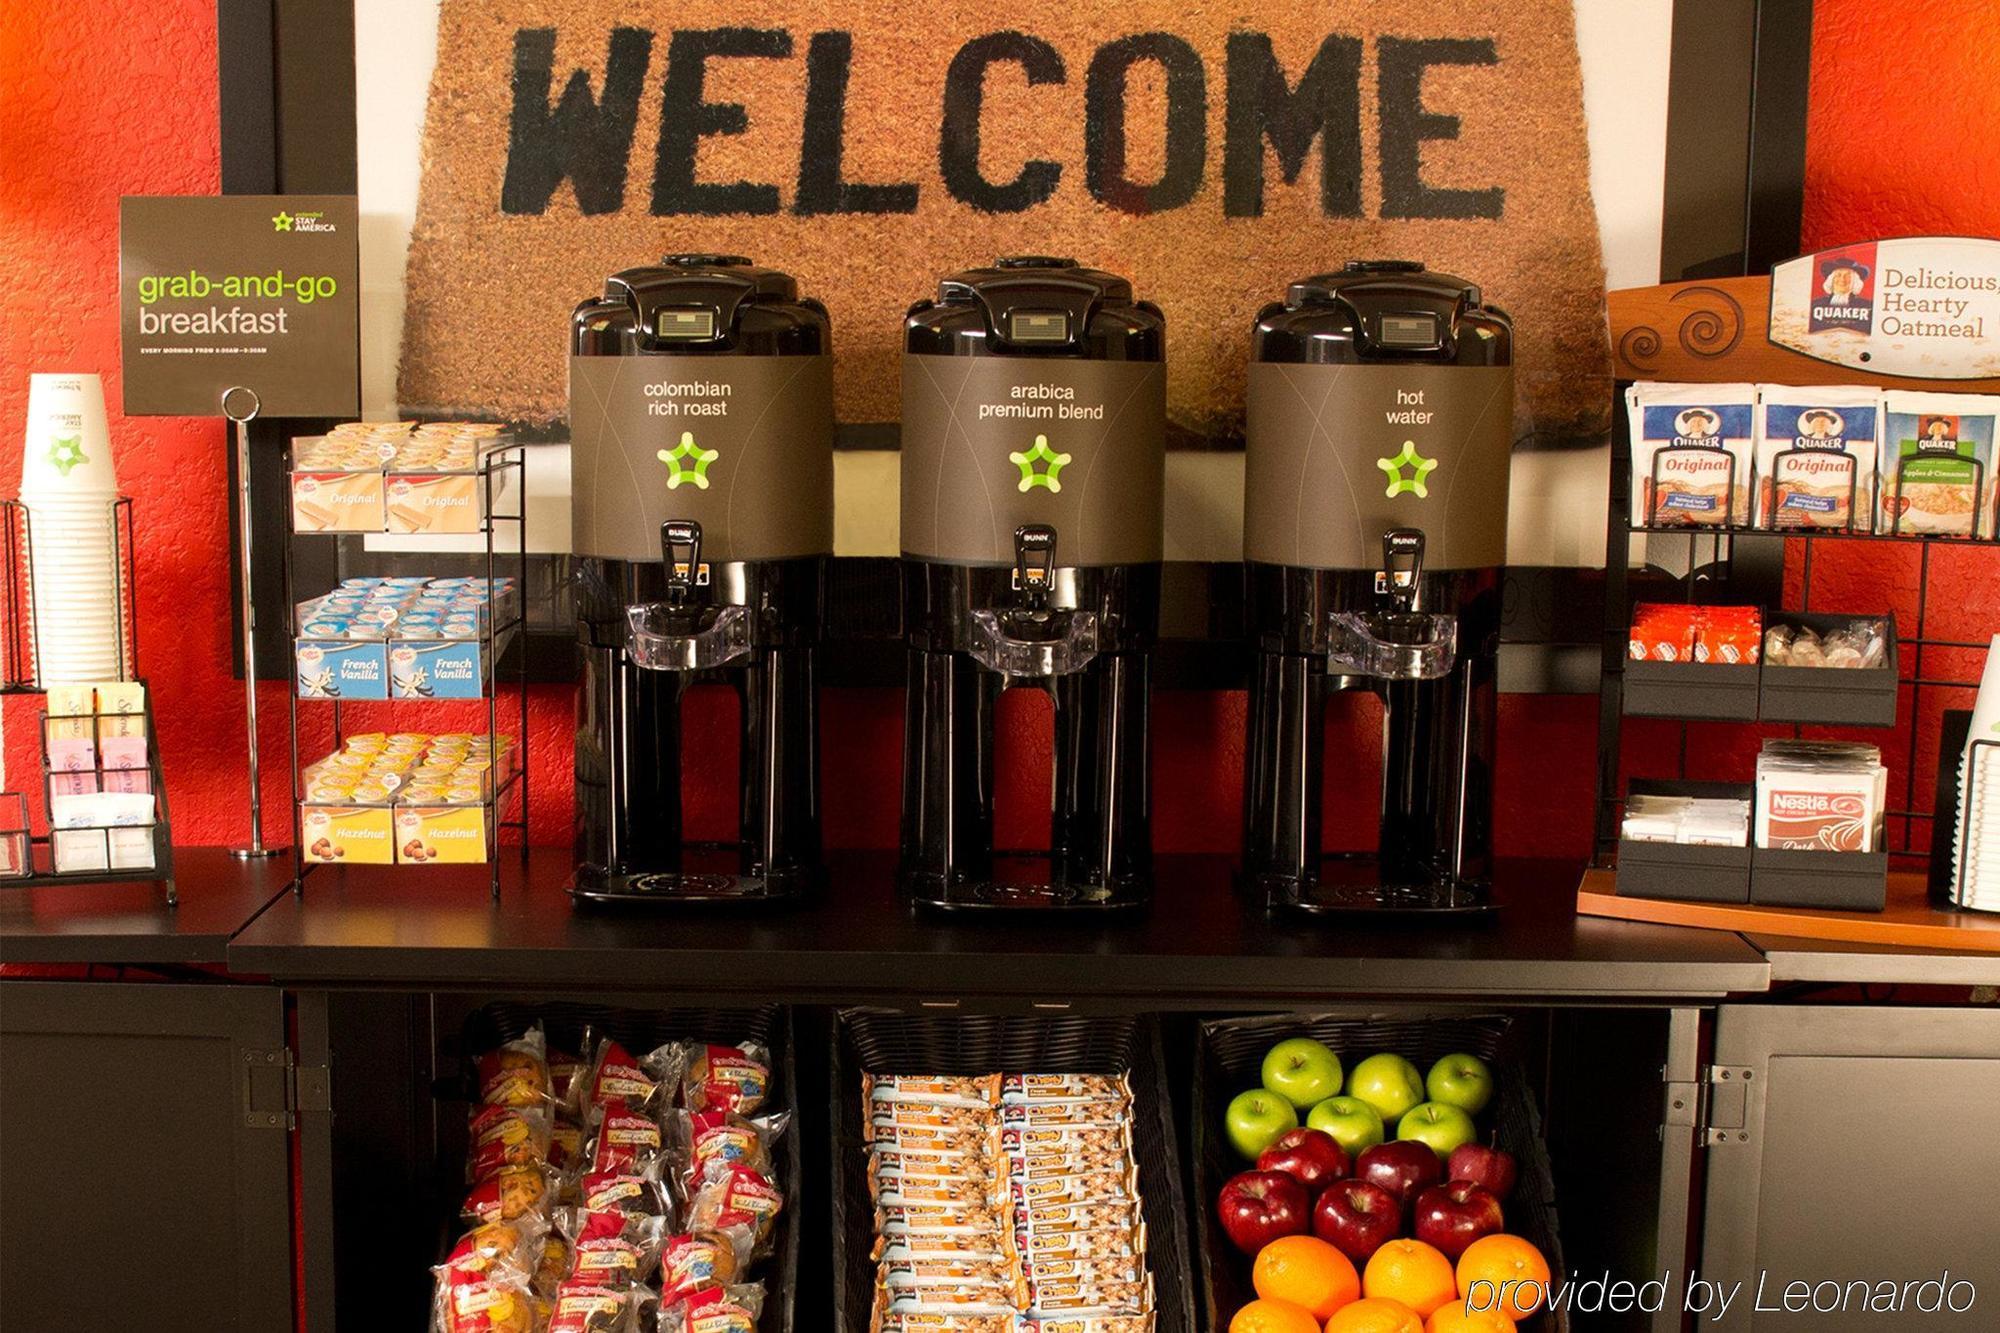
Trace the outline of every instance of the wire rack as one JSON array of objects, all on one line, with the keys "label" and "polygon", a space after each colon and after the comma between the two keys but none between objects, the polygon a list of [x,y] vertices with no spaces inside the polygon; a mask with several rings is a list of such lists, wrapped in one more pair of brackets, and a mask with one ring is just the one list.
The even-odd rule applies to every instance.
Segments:
[{"label": "wire rack", "polygon": [[[486,859],[492,896],[500,896],[500,847],[511,839],[525,860],[529,844],[528,657],[525,630],[528,600],[526,444],[504,437],[503,441],[481,451],[476,464],[483,547],[473,555],[491,595],[501,574],[503,560],[512,566],[514,592],[511,613],[502,618],[498,598],[489,597],[490,614],[482,618],[478,639],[487,737],[497,758],[501,729],[502,659],[511,648],[516,669],[505,682],[515,693],[515,761],[505,773],[496,764],[483,797]],[[304,753],[300,732],[301,705],[330,709],[334,752],[343,747],[350,707],[397,707],[396,698],[360,700],[301,700],[297,673],[297,545],[304,541],[331,541],[336,549],[334,583],[352,567],[351,542],[375,533],[359,531],[299,532],[290,505],[284,547],[284,608],[290,630],[287,641],[293,663],[288,679],[294,890],[301,890],[309,873],[323,862],[308,858],[304,829]],[[463,559],[467,552],[444,553],[445,560]],[[400,553],[391,558],[407,562],[419,557]],[[512,506],[502,506],[511,481]]]},{"label": "wire rack", "polygon": [[[1726,599],[1743,585],[1737,566],[1755,548],[1781,543],[1786,567],[1797,557],[1798,606],[1766,609],[1812,613],[1816,553],[1822,545],[1860,543],[1916,553],[1915,616],[1910,621],[1896,616],[1898,648],[1905,672],[1898,689],[1910,698],[1907,714],[1899,706],[1897,727],[1881,732],[1885,761],[1902,769],[1886,811],[1888,850],[1900,860],[1930,856],[1934,792],[1919,783],[1921,741],[1956,695],[1977,688],[1978,680],[1952,674],[1939,660],[1957,650],[1984,650],[1988,643],[1949,638],[1930,632],[1938,608],[1932,584],[1936,553],[1948,547],[1978,552],[2000,577],[2000,542],[1964,536],[1891,534],[1844,529],[1636,528],[1631,526],[1630,435],[1623,381],[1615,393],[1606,551],[1628,553],[1636,536],[1655,542],[1685,542],[1686,562],[1673,591],[1690,605]],[[1609,865],[1618,843],[1623,805],[1624,691],[1632,597],[1631,560],[1608,559],[1600,705],[1594,855],[1597,865]],[[1689,721],[1680,721],[1674,777],[1687,779],[1689,766]],[[1649,595],[1666,596],[1665,583],[1649,584]]]}]

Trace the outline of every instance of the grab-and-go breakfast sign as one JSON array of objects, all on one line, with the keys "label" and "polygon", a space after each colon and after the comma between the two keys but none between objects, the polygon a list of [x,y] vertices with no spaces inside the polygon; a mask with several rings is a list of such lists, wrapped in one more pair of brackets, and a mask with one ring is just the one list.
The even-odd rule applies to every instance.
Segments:
[{"label": "grab-and-go breakfast sign", "polygon": [[1929,379],[1960,379],[2000,377],[2000,239],[1919,237],[1876,241],[1840,247],[1791,260],[1773,270],[1769,337],[1772,342],[1816,359],[1877,374]]}]

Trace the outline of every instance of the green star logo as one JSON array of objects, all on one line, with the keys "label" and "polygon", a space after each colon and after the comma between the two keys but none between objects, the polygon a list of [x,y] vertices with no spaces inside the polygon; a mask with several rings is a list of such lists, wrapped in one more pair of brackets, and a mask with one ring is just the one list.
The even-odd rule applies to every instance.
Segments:
[{"label": "green star logo", "polygon": [[80,436],[54,437],[47,454],[48,461],[62,476],[67,477],[73,468],[89,461],[81,446]]},{"label": "green star logo", "polygon": [[[1071,454],[1052,451],[1045,435],[1037,435],[1032,448],[1026,452],[1010,452],[1008,458],[1020,471],[1018,490],[1024,493],[1036,487],[1041,487],[1058,494],[1061,488],[1059,477],[1062,469],[1073,461]],[[1038,470],[1037,464],[1046,464],[1045,468]]]},{"label": "green star logo", "polygon": [[[1388,475],[1389,484],[1385,492],[1386,497],[1392,498],[1403,493],[1412,493],[1419,499],[1427,498],[1426,478],[1438,465],[1437,460],[1424,458],[1417,453],[1413,441],[1405,440],[1399,453],[1392,458],[1378,458],[1375,464]],[[1412,470],[1413,476],[1405,477],[1403,471],[1406,467]]]},{"label": "green star logo", "polygon": [[281,212],[271,218],[275,232],[287,232],[292,230],[292,225],[294,220],[293,215],[287,212]]},{"label": "green star logo", "polygon": [[[706,475],[708,466],[719,457],[719,451],[697,447],[692,432],[683,432],[679,443],[674,449],[657,451],[657,457],[669,467],[668,489],[676,489],[684,483],[690,483],[701,489],[708,489],[710,483]],[[693,459],[692,467],[683,466],[684,460]]]}]

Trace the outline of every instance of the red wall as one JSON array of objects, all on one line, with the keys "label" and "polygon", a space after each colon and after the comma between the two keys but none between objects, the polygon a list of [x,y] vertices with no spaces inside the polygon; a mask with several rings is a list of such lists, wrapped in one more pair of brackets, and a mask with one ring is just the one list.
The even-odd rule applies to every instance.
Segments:
[{"label": "red wall", "polygon": [[[184,843],[235,840],[246,833],[240,687],[229,675],[227,527],[222,429],[214,421],[120,417],[118,399],[116,200],[121,194],[210,192],[218,187],[213,0],[153,0],[137,22],[128,6],[84,0],[73,5],[0,7],[0,85],[8,89],[0,131],[0,491],[16,478],[29,371],[96,368],[105,374],[123,485],[140,499],[140,611],[178,837]],[[1804,237],[1807,248],[1912,232],[2000,234],[2000,159],[1989,138],[2000,117],[2000,18],[1989,0],[1819,0],[1816,11]],[[1579,854],[1587,847],[1594,753],[1595,699],[1510,697],[1503,701],[1499,832],[1506,852]],[[1163,848],[1231,850],[1238,839],[1242,696],[1168,694],[1157,701],[1156,828]],[[901,696],[885,689],[832,698],[826,730],[828,833],[840,845],[887,845],[895,839]],[[1871,545],[1831,557],[1815,576],[1815,605],[1872,608],[1892,602],[1907,623],[1914,615],[1915,554]],[[1976,639],[2000,622],[2000,573],[1992,552],[1955,552],[1938,560],[1935,636]],[[538,841],[567,837],[567,695],[551,689],[534,698],[531,731]],[[281,834],[287,829],[283,690],[263,689],[266,801]],[[6,701],[7,757],[14,786],[32,785],[36,702]],[[1756,737],[1743,727],[1695,736],[1696,761],[1739,774]],[[1040,750],[1034,709],[1012,709],[1011,748],[1028,755]],[[1371,718],[1357,703],[1329,743],[1344,748],[1366,739]],[[1005,805],[1002,838],[1021,835],[1034,817],[1032,798]],[[475,726],[472,710],[441,710],[421,725]],[[1673,734],[1641,728],[1631,748],[1677,743]],[[1967,674],[1964,654],[1935,671]],[[1358,828],[1351,809],[1334,827]]]}]

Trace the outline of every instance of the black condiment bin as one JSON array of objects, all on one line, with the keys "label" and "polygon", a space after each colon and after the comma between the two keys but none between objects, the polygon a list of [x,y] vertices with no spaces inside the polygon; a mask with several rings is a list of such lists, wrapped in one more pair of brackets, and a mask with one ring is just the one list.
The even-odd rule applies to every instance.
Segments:
[{"label": "black condiment bin", "polygon": [[1888,852],[1873,853],[1756,848],[1751,855],[1750,878],[1750,901],[1753,905],[1798,907],[1873,912],[1885,910]]},{"label": "black condiment bin", "polygon": [[[458,1080],[446,1079],[437,1088],[442,1100],[464,1100],[468,1111],[477,1104],[476,1056],[526,1033],[537,1021],[543,1025],[550,1049],[585,1057],[582,1038],[610,1036],[637,1057],[671,1041],[728,1045],[751,1041],[764,1045],[771,1056],[772,1085],[762,1115],[777,1111],[790,1112],[792,1123],[771,1148],[777,1184],[786,1200],[774,1226],[771,1255],[753,1264],[749,1279],[763,1284],[766,1293],[759,1333],[794,1333],[802,1229],[796,1220],[804,1193],[800,1135],[813,1131],[801,1123],[796,1099],[798,1084],[791,1010],[777,1005],[734,1008],[646,1008],[566,1001],[501,1000],[486,1004],[467,1015],[458,1031],[458,1052],[463,1061]],[[438,1174],[464,1170],[466,1116],[440,1118]],[[454,1208],[444,1245],[462,1231]],[[816,1329],[818,1318],[807,1318],[798,1328]]]},{"label": "black condiment bin", "polygon": [[[1192,1102],[1195,1189],[1201,1205],[1197,1262],[1206,1330],[1226,1330],[1235,1311],[1252,1298],[1249,1257],[1237,1251],[1222,1231],[1213,1206],[1225,1181],[1252,1165],[1242,1160],[1220,1132],[1226,1106],[1236,1093],[1258,1085],[1262,1059],[1271,1046],[1289,1037],[1310,1036],[1335,1049],[1346,1067],[1380,1051],[1400,1053],[1423,1069],[1445,1055],[1464,1052],[1476,1055],[1491,1067],[1497,1084],[1494,1099],[1478,1118],[1480,1129],[1516,1158],[1518,1177],[1514,1193],[1502,1203],[1507,1231],[1536,1244],[1555,1275],[1566,1274],[1557,1222],[1553,1173],[1533,1096],[1525,1076],[1515,1021],[1507,1015],[1466,1015],[1401,1011],[1218,1019],[1201,1024],[1198,1036]],[[1545,1310],[1518,1324],[1522,1333],[1567,1333],[1571,1326],[1567,1310]]]},{"label": "black condiment bin", "polygon": [[831,1056],[834,1130],[832,1253],[836,1331],[861,1333],[870,1328],[876,1274],[869,1247],[874,1233],[872,1201],[867,1179],[860,1077],[864,1073],[975,1075],[1003,1072],[1129,1073],[1133,1096],[1132,1143],[1148,1240],[1147,1265],[1154,1279],[1157,1333],[1196,1333],[1180,1160],[1157,1023],[1140,1017],[927,1014],[875,1008],[837,1010]]},{"label": "black condiment bin", "polygon": [[1892,726],[1896,721],[1899,664],[1894,616],[1859,616],[1806,613],[1778,613],[1767,618],[1766,629],[1785,624],[1810,628],[1821,635],[1861,621],[1880,620],[1886,623],[1887,654],[1884,666],[1864,669],[1762,665],[1759,681],[1759,716],[1766,721],[1837,725]]},{"label": "black condiment bin", "polygon": [[[1620,839],[1615,890],[1619,896],[1706,902],[1744,904],[1750,900],[1751,851],[1747,843],[1739,847]],[[1692,797],[1753,800],[1754,788],[1748,784],[1678,780],[1633,779],[1628,788],[1629,795],[1675,795]]]},{"label": "black condiment bin", "polygon": [[1757,664],[1681,663],[1627,660],[1623,674],[1623,710],[1627,715],[1736,721],[1756,721],[1759,703],[1759,668]]}]

